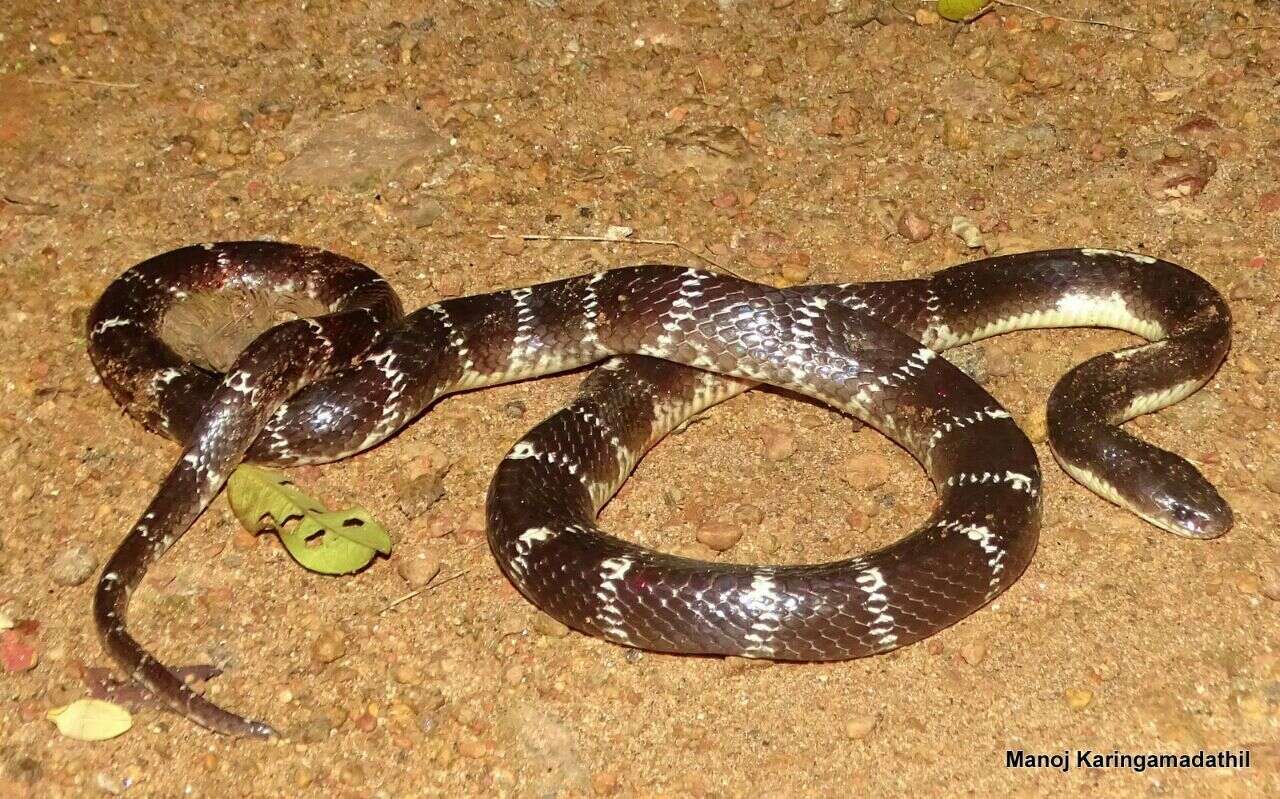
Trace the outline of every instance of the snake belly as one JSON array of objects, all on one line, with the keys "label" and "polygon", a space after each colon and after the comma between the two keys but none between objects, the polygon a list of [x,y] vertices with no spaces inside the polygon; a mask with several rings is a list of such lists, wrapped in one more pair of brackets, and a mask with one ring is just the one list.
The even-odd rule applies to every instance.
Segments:
[{"label": "snake belly", "polygon": [[[774,289],[698,269],[661,266],[627,267],[514,290],[441,301],[406,316],[387,284],[365,267],[329,253],[286,244],[236,242],[179,249],[134,266],[108,288],[89,317],[90,356],[115,400],[144,425],[184,444],[184,453],[106,568],[95,595],[95,620],[108,651],[132,677],[198,723],[234,735],[268,736],[272,728],[224,710],[188,689],[129,636],[124,626],[128,597],[144,571],[201,513],[240,459],[283,465],[339,459],[379,443],[447,393],[558,372],[621,355],[625,357],[592,375],[573,404],[519,441],[497,471],[489,495],[490,544],[502,571],[538,606],[575,628],[627,644],[659,650],[809,660],[839,659],[885,651],[928,636],[978,609],[1015,581],[1034,553],[1040,512],[1040,473],[1033,449],[997,402],[935,352],[1011,330],[1059,326],[1106,326],[1129,330],[1155,342],[1093,359],[1071,371],[1055,389],[1048,410],[1051,445],[1066,470],[1101,495],[1182,536],[1213,537],[1231,526],[1230,509],[1191,465],[1120,430],[1121,421],[1179,400],[1209,379],[1230,346],[1230,317],[1217,291],[1191,272],[1146,256],[1102,250],[1061,250],[994,258],[955,267],[921,280]],[[594,516],[648,447],[684,418],[757,382],[766,382],[807,394],[876,426],[918,458],[939,490],[939,508],[915,533],[883,550],[837,563],[797,567],[729,566],[658,555],[607,535],[594,526]],[[330,313],[278,326],[260,337],[221,375],[197,365],[170,348],[160,334],[166,314],[189,295],[232,290],[307,295]]]}]

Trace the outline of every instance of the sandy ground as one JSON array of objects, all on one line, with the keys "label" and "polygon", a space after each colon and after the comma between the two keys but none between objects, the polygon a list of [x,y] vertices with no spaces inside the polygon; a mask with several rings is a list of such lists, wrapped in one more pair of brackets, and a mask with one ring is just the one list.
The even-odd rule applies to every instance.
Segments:
[{"label": "sandy ground", "polygon": [[[0,671],[0,796],[725,796],[946,795],[1273,796],[1280,785],[1280,652],[1275,515],[1280,435],[1275,423],[1280,255],[1280,11],[1267,2],[1053,3],[1055,12],[1143,30],[1045,20],[1008,6],[961,30],[911,2],[593,2],[138,3],[16,0],[0,7],[0,496],[0,612],[13,671]],[[522,431],[572,395],[575,375],[452,397],[391,443],[341,464],[301,470],[296,479],[328,500],[366,504],[396,532],[396,553],[353,578],[323,578],[298,569],[274,541],[241,533],[221,500],[154,571],[133,599],[133,630],[169,663],[220,662],[227,672],[208,686],[221,703],[285,727],[292,740],[271,745],[222,739],[168,714],[144,709],[124,736],[92,745],[60,737],[44,713],[86,694],[81,667],[107,665],[89,621],[91,576],[145,504],[176,450],[123,417],[98,383],[85,354],[84,313],[110,279],[135,261],[188,242],[268,237],[329,247],[375,266],[402,292],[408,306],[639,261],[710,262],[762,282],[871,280],[917,275],[988,252],[1079,244],[1143,250],[1193,267],[1230,296],[1237,324],[1234,351],[1211,385],[1179,406],[1134,423],[1143,436],[1195,459],[1235,505],[1238,525],[1218,542],[1177,541],[1096,498],[1063,476],[1041,442],[1047,496],[1041,549],[1024,578],[993,605],[925,643],[885,656],[832,665],[769,665],[635,653],[557,628],[516,595],[492,563],[477,519],[492,468]],[[654,451],[604,517],[610,528],[657,546],[731,560],[829,559],[894,539],[927,515],[934,495],[916,465],[876,433],[779,393],[754,392],[722,407]],[[1130,341],[1116,332],[1008,336],[954,355],[1041,438],[1043,401],[1054,380],[1081,358]],[[1005,751],[1190,752],[1250,748],[1249,770],[1006,769]],[[680,242],[682,246],[502,241],[491,234],[618,235]],[[387,609],[410,589],[396,565],[418,557],[443,564],[434,588]],[[735,548],[716,556],[695,537],[728,526],[744,534]],[[410,479],[446,468],[442,498]],[[957,216],[973,224],[973,249],[950,231]]]}]

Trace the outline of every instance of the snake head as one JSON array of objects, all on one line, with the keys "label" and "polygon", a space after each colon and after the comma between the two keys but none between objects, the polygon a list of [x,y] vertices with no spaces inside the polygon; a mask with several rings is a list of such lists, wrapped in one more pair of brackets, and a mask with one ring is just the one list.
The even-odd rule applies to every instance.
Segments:
[{"label": "snake head", "polygon": [[1147,494],[1141,501],[1141,515],[1163,529],[1182,537],[1198,539],[1218,538],[1230,529],[1234,520],[1231,508],[1214,487],[1189,462],[1165,452],[1170,457],[1159,472],[1151,475],[1147,488]]}]

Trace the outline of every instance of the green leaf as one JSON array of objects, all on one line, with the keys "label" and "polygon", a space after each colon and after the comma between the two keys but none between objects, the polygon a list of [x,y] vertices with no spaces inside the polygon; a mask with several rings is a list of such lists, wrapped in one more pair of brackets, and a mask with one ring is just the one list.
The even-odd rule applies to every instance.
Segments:
[{"label": "green leaf", "polygon": [[318,501],[301,491],[280,473],[250,464],[241,464],[232,474],[228,482],[228,499],[234,514],[247,531],[258,533],[271,528],[279,535],[287,550],[299,564],[310,570],[326,574],[345,574],[364,568],[378,553],[389,554],[392,546],[390,536],[368,511],[359,507],[330,512]]},{"label": "green leaf", "polygon": [[984,9],[989,5],[990,0],[938,0],[936,8],[938,14],[945,19],[955,22],[966,22],[972,20]]}]

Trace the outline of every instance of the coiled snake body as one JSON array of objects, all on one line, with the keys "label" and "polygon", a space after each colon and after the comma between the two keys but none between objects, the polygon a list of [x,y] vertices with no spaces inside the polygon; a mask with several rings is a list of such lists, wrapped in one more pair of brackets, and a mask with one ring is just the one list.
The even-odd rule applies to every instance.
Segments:
[{"label": "coiled snake body", "polygon": [[[95,621],[107,650],[129,675],[201,725],[233,735],[270,735],[271,727],[225,711],[187,688],[124,629],[128,597],[148,566],[197,518],[241,460],[290,465],[335,460],[376,445],[447,393],[557,372],[612,358],[586,380],[577,400],[519,440],[497,470],[488,497],[489,542],[501,569],[526,598],[571,627],[627,645],[662,651],[805,660],[844,659],[886,651],[924,638],[979,609],[1015,581],[1033,556],[1039,527],[1041,475],[1032,446],[997,402],[936,352],[1015,329],[1098,325],[1131,331],[1152,343],[1096,357],[1073,369],[1054,389],[1048,405],[1050,443],[1063,468],[1092,490],[1176,534],[1209,539],[1231,527],[1231,511],[1204,478],[1184,459],[1131,437],[1118,424],[1186,397],[1210,379],[1230,345],[1230,317],[1224,301],[1208,283],[1183,268],[1142,255],[1102,250],[1057,250],[985,259],[917,280],[775,289],[699,269],[662,266],[627,267],[509,291],[440,301],[405,317],[390,286],[367,267],[334,254],[289,244],[238,242],[182,248],[135,265],[108,287],[88,318],[90,356],[117,403],[146,426],[181,443],[185,449],[152,502],[105,567],[94,600]],[[920,461],[940,493],[938,508],[911,536],[878,551],[832,564],[773,567],[719,564],[661,555],[597,530],[594,518],[648,448],[688,417],[757,383],[769,383],[809,395],[876,426]],[[188,298],[213,291],[304,296],[329,313],[282,323],[255,339],[222,375],[180,356],[162,336],[166,315]]]}]

